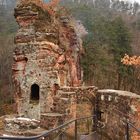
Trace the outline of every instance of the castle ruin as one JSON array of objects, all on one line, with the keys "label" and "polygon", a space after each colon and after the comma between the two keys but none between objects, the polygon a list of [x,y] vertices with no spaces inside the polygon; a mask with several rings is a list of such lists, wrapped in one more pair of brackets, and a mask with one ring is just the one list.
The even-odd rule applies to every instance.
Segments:
[{"label": "castle ruin", "polygon": [[[15,17],[19,27],[19,29],[16,35],[15,40],[16,47],[14,53],[14,63],[12,68],[13,72],[13,80],[15,88],[15,97],[17,116],[38,120],[39,122],[35,128],[39,126],[48,130],[54,128],[67,121],[80,116],[77,110],[79,104],[87,103],[91,105],[90,113],[96,115],[97,118],[105,124],[104,132],[109,135],[110,139],[122,140],[125,139],[125,132],[126,126],[122,123],[121,119],[128,119],[134,123],[139,129],[140,125],[140,96],[130,92],[111,90],[98,90],[98,88],[93,86],[83,86],[82,76],[82,72],[80,64],[81,55],[83,52],[81,36],[78,31],[77,22],[67,13],[65,9],[55,6],[53,10],[50,4],[54,4],[55,0],[50,3],[45,3],[40,0],[22,0],[15,9]],[[131,140],[139,140],[140,136],[133,130],[131,130]],[[11,125],[6,125],[6,129],[10,129],[12,123],[8,120],[5,121]],[[12,134],[15,126],[15,119],[12,128]],[[82,111],[82,117],[86,115]],[[116,108],[121,114],[115,111]],[[18,124],[22,125],[18,119]],[[27,124],[25,123],[26,130],[27,129]],[[14,129],[20,129],[18,127]],[[23,135],[23,128],[22,133]]]}]

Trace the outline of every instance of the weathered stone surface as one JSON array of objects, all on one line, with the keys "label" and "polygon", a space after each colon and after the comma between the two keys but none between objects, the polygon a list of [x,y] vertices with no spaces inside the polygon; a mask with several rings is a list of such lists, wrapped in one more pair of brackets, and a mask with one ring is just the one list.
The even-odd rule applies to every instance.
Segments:
[{"label": "weathered stone surface", "polygon": [[[101,122],[102,120],[105,124],[105,128],[103,129],[104,133],[108,134],[108,136],[112,139],[118,139],[116,140],[125,139],[126,137],[126,123],[124,122],[128,121],[130,122],[139,129],[140,127],[140,106],[139,108],[140,102],[140,96],[134,93],[133,93],[126,91],[114,90],[107,89],[103,90],[98,90],[96,97],[96,100],[98,100],[98,109],[103,113],[99,115],[101,118]],[[129,127],[129,131],[131,139],[134,140],[138,140],[140,137],[139,133],[135,131],[132,127]]]},{"label": "weathered stone surface", "polygon": [[[131,104],[131,114],[134,116],[131,118],[131,122],[133,122],[133,125],[137,127],[136,128],[140,129],[140,98],[139,100],[135,99],[132,99]],[[131,131],[131,139],[134,140],[139,140],[140,138],[140,133],[137,132],[133,129],[131,129],[130,133]]]},{"label": "weathered stone surface", "polygon": [[[15,85],[15,98],[17,105],[17,113],[26,117],[40,119],[40,114],[43,113],[52,112],[51,104],[50,103],[54,85],[57,84],[60,86],[80,86],[82,81],[81,77],[80,61],[80,56],[82,48],[81,41],[79,36],[76,31],[73,23],[76,22],[66,13],[61,11],[61,15],[58,8],[56,8],[56,13],[51,14],[47,7],[52,5],[46,5],[39,0],[37,1],[26,1],[28,0],[20,2],[15,9],[15,16],[16,20],[19,25],[19,29],[15,38],[15,43],[17,47],[14,52],[13,76],[13,80]],[[33,91],[32,86],[34,85],[38,86],[39,90],[39,101],[37,101],[37,104],[32,104],[31,93]],[[64,100],[60,99],[62,102],[66,102]]]},{"label": "weathered stone surface", "polygon": [[44,113],[46,114],[41,114],[41,125],[40,123],[41,127],[48,129],[46,130],[49,130],[55,128],[63,123],[64,119],[64,115],[63,114],[55,113]]},{"label": "weathered stone surface", "polygon": [[34,119],[25,118],[19,117],[12,117],[8,116],[10,117],[7,116],[4,120],[4,122],[5,126],[4,126],[6,131],[11,132],[18,131],[22,132],[25,131],[35,129],[39,127],[40,122]]}]

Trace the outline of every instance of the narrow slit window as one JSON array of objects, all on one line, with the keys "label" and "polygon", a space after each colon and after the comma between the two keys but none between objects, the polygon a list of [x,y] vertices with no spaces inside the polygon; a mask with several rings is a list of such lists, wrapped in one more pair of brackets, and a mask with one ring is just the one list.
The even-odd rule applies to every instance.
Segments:
[{"label": "narrow slit window", "polygon": [[30,97],[32,101],[39,101],[39,90],[40,90],[38,85],[37,84],[33,84],[31,87],[31,97]]}]

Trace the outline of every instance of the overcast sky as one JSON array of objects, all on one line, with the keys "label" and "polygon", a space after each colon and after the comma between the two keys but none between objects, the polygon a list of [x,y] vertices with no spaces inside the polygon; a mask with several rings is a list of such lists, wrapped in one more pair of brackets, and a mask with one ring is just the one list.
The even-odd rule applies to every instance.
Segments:
[{"label": "overcast sky", "polygon": [[122,0],[124,1],[128,1],[135,2],[135,1],[140,3],[140,0]]}]

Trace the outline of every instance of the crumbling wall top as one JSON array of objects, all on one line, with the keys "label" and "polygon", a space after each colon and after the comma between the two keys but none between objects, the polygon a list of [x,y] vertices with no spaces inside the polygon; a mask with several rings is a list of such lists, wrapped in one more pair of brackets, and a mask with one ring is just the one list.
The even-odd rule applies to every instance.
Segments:
[{"label": "crumbling wall top", "polygon": [[140,99],[140,95],[138,95],[134,93],[127,91],[118,90],[108,89],[101,89],[103,90],[98,90],[98,93],[104,94],[108,95],[106,94],[112,94],[112,97],[114,95],[115,97],[115,95],[127,97],[131,98],[135,98]]}]

